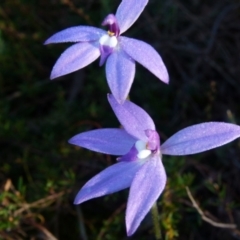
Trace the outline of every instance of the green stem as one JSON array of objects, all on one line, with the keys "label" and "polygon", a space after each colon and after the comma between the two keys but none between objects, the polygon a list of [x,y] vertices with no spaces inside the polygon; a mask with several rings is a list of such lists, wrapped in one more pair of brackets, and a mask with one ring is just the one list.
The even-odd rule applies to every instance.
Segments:
[{"label": "green stem", "polygon": [[160,240],[162,239],[161,234],[161,232],[159,222],[159,215],[158,211],[157,202],[155,202],[151,209],[152,218],[154,227],[155,236],[156,240]]}]

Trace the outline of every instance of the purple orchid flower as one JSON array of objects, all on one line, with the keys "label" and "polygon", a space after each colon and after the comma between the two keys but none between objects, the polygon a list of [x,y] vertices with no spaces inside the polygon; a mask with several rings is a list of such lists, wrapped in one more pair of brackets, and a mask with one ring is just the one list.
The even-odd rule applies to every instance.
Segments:
[{"label": "purple orchid flower", "polygon": [[211,122],[198,124],[183,129],[172,136],[160,147],[160,140],[153,121],[145,111],[133,103],[127,100],[123,104],[119,104],[112,95],[108,95],[108,99],[123,129],[102,129],[94,130],[78,134],[69,140],[69,143],[98,152],[120,156],[117,163],[107,168],[92,178],[84,185],[75,198],[75,204],[79,204],[90,199],[106,195],[130,187],[130,191],[127,204],[126,217],[126,221],[127,235],[130,236],[134,233],[143,219],[161,194],[166,184],[166,174],[161,159],[162,154],[171,155],[185,155],[197,153],[221,146],[232,141],[240,136],[240,127],[233,124],[218,122]]},{"label": "purple orchid flower", "polygon": [[136,21],[148,2],[148,0],[122,0],[117,10],[116,15],[110,14],[106,17],[102,23],[103,26],[108,26],[110,30],[106,31],[98,28],[86,26],[80,26],[68,28],[55,34],[46,40],[45,44],[53,43],[72,42],[78,42],[67,49],[59,58],[53,68],[51,75],[51,79],[73,72],[86,66],[95,60],[100,56],[100,67],[106,60],[106,75],[108,83],[112,93],[119,102],[123,102],[126,98],[130,90],[135,74],[135,61],[137,61],[165,83],[168,83],[169,79],[167,70],[159,54],[147,43],[135,39],[119,36],[124,32]]}]

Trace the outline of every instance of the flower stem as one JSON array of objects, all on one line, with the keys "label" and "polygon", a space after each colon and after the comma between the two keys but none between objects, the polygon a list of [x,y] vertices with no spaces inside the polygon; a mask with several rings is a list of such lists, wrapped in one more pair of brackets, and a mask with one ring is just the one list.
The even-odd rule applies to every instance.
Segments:
[{"label": "flower stem", "polygon": [[152,218],[154,227],[155,236],[156,240],[160,240],[162,239],[160,227],[159,222],[159,215],[158,211],[157,202],[155,202],[151,209]]}]

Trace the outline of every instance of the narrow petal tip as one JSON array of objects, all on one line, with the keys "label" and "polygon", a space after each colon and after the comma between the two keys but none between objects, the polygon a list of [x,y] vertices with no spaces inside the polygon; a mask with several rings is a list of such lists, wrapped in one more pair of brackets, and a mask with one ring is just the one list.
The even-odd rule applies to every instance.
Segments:
[{"label": "narrow petal tip", "polygon": [[75,142],[74,139],[75,137],[76,136],[73,137],[68,140],[68,141],[69,144],[73,144],[74,146]]},{"label": "narrow petal tip", "polygon": [[81,203],[82,202],[80,202],[75,198],[74,202],[72,203],[75,205],[77,205]]},{"label": "narrow petal tip", "polygon": [[51,38],[52,37],[48,38],[48,39],[44,41],[43,45],[47,45],[52,43]]},{"label": "narrow petal tip", "polygon": [[55,69],[55,66],[54,66],[50,75],[50,80],[54,80],[59,77],[69,74],[70,73],[63,74],[59,73],[58,70]]},{"label": "narrow petal tip", "polygon": [[47,45],[48,44],[48,40],[46,40],[43,44],[43,45]]},{"label": "narrow petal tip", "polygon": [[[86,195],[85,197],[82,193],[81,195],[81,189],[76,196],[73,203],[74,205],[78,205],[82,203],[87,201],[88,200],[90,199],[86,198]],[[90,198],[91,200],[91,197]]]},{"label": "narrow petal tip", "polygon": [[52,72],[50,76],[50,80],[53,80],[58,77],[58,75]]},{"label": "narrow petal tip", "polygon": [[169,81],[169,75],[168,75],[163,79],[162,80],[164,83],[169,84],[170,79]]}]

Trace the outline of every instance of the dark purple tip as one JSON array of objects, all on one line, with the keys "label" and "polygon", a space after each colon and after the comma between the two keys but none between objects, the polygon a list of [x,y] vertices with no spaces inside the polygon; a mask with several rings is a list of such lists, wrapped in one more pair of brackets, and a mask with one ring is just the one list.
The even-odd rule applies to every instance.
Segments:
[{"label": "dark purple tip", "polygon": [[120,30],[118,25],[117,20],[114,14],[110,14],[103,20],[102,25],[103,26],[109,26],[109,32],[114,35],[117,36],[119,36]]}]

